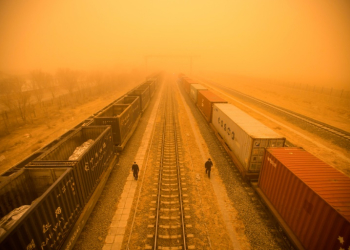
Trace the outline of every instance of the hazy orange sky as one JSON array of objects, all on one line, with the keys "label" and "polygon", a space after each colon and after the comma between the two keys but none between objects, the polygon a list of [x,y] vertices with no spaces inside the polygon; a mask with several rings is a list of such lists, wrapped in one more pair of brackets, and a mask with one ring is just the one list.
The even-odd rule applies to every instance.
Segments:
[{"label": "hazy orange sky", "polygon": [[[0,71],[11,72],[36,69],[55,70],[59,67],[69,67],[75,69],[85,69],[123,67],[144,67],[144,55],[200,55],[194,61],[194,71],[214,71],[291,80],[333,82],[350,85],[350,0],[224,0],[209,1],[201,0],[132,0],[128,1],[106,0],[31,0],[0,1]],[[157,67],[164,66],[176,71],[188,71],[189,64],[187,59],[150,59],[149,66]]]}]

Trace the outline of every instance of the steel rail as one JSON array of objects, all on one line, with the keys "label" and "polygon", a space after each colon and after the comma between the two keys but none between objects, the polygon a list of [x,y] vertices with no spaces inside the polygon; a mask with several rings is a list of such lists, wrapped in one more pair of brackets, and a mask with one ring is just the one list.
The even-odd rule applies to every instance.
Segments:
[{"label": "steel rail", "polygon": [[[182,188],[180,167],[179,154],[178,135],[177,130],[175,108],[174,97],[169,86],[166,95],[168,95],[168,98],[166,98],[165,107],[163,115],[163,124],[161,144],[160,161],[159,165],[157,198],[155,230],[153,248],[155,250],[163,246],[158,246],[159,231],[161,204],[162,183],[163,167],[166,161],[165,158],[165,149],[169,147],[169,143],[171,144],[174,139],[174,147],[176,170],[178,193],[178,197],[180,209],[181,228],[182,240],[181,244],[183,249],[187,249],[184,211],[182,195]],[[167,247],[171,249],[172,246],[164,246]],[[176,245],[174,248],[178,249]]]},{"label": "steel rail", "polygon": [[[192,172],[193,174],[194,172],[194,167],[193,158],[193,154],[191,153],[191,149],[189,146],[189,139],[187,135],[186,138],[185,136],[186,140],[185,146],[187,149],[187,153],[189,154],[190,158],[190,164]],[[202,196],[199,190],[198,184],[196,182],[195,184],[197,197],[199,197],[200,205],[201,209],[200,210],[203,217],[206,217],[204,216]],[[205,229],[206,236],[208,240],[209,249],[212,249],[211,241],[210,239],[208,227],[206,222],[203,222]],[[180,92],[182,92],[181,91],[178,84],[177,87],[177,91]],[[182,102],[184,103],[185,101],[182,96]],[[202,181],[201,179],[200,181]]]},{"label": "steel rail", "polygon": [[160,167],[159,171],[158,188],[157,204],[156,213],[155,233],[154,238],[154,245],[153,249],[156,250],[157,248],[158,233],[159,223],[159,216],[160,206],[160,202],[161,194],[160,196],[161,191],[162,175],[163,166],[164,154],[165,138],[166,128],[166,122],[167,120],[166,115],[167,109],[165,108],[163,115],[164,120],[163,123],[162,143],[161,154],[160,163],[159,167]]},{"label": "steel rail", "polygon": [[[150,149],[147,151],[147,155],[146,164],[144,168],[145,169],[141,169],[140,174],[141,177],[142,175],[142,180],[141,185],[138,192],[137,200],[133,217],[130,231],[126,248],[129,250],[130,248],[131,235],[132,235],[134,227],[136,216],[141,195],[141,191],[143,188],[144,181],[145,177],[145,173],[141,175],[141,172],[146,173],[147,168],[148,166],[148,162],[150,154]],[[155,132],[155,125],[152,130],[151,141],[149,144],[150,146],[148,147],[151,147],[152,144],[156,133]],[[159,112],[160,114],[161,107],[160,103],[157,108],[156,114],[157,116]]]},{"label": "steel rail", "polygon": [[[177,129],[175,117],[175,111],[174,113],[175,108],[174,105],[175,107],[174,101],[172,101],[173,115],[174,136],[175,143],[176,163],[177,167],[178,183],[179,200],[180,208],[180,213],[182,226],[183,242],[183,249],[187,249],[186,238],[185,228],[184,213],[182,195],[181,176],[179,162],[178,144],[177,141]],[[173,94],[172,97],[173,99]]]}]

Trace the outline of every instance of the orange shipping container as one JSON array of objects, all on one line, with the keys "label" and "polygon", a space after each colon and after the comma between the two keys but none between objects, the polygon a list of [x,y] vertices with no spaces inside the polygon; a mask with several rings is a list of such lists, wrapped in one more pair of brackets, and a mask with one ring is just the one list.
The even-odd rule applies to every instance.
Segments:
[{"label": "orange shipping container", "polygon": [[197,106],[202,113],[206,120],[211,124],[213,105],[215,103],[227,103],[227,101],[216,95],[209,90],[200,90],[198,91]]},{"label": "orange shipping container", "polygon": [[350,249],[350,178],[320,160],[306,151],[300,148],[268,148],[265,154],[263,166],[261,170],[258,185],[263,193],[296,236],[305,249]]},{"label": "orange shipping container", "polygon": [[185,91],[189,94],[190,92],[191,84],[197,84],[197,82],[187,77],[183,78],[183,84]]}]

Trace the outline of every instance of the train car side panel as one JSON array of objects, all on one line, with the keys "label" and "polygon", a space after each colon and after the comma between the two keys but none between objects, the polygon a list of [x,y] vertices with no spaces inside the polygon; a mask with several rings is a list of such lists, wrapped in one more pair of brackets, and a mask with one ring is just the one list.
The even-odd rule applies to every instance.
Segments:
[{"label": "train car side panel", "polygon": [[245,173],[253,173],[258,174],[262,165],[264,153],[264,149],[269,146],[273,147],[280,146],[284,146],[285,138],[281,136],[244,112],[231,104],[227,104],[215,103],[213,110],[212,123],[218,132],[223,138],[236,157],[239,161]]},{"label": "train car side panel", "polygon": [[244,171],[248,171],[248,163],[250,155],[252,144],[252,140],[247,133],[246,133],[234,122],[232,118],[220,109],[218,108],[217,104],[214,104],[212,119],[212,123],[215,128],[224,140],[230,149],[235,155],[244,168]]},{"label": "train car side panel", "polygon": [[186,77],[184,77],[182,83],[183,81],[183,86],[185,90],[189,95],[191,90],[191,85],[194,84],[198,84],[198,83],[190,78]]},{"label": "train car side panel", "polygon": [[143,113],[146,109],[148,105],[150,100],[150,95],[149,88],[148,86],[143,88],[138,87],[138,88],[133,90],[129,92],[128,92],[127,96],[138,96],[140,97],[141,105],[141,109]]},{"label": "train car side panel", "polygon": [[25,212],[20,216],[18,215],[10,217],[8,223],[1,225],[6,229],[6,233],[0,237],[0,249],[58,249],[64,241],[67,235],[81,212],[82,208],[76,189],[77,184],[72,168],[51,168],[41,169],[21,169],[16,175],[1,186],[1,199],[9,201],[15,199],[21,201],[20,208],[12,207],[16,209],[10,213],[14,213],[20,209]]},{"label": "train car side panel", "polygon": [[198,93],[199,90],[206,90],[208,89],[200,84],[191,84],[190,92],[190,96],[191,98],[194,103],[197,103]]},{"label": "train car side panel", "polygon": [[[58,145],[39,157],[34,161],[27,165],[27,167],[36,168],[54,168],[69,167],[73,168],[75,173],[78,177],[78,189],[85,204],[86,203],[99,181],[100,176],[108,166],[109,162],[113,154],[113,142],[111,130],[109,126],[94,126],[89,127],[83,127],[70,136],[61,141]],[[90,139],[94,141],[92,143],[76,160],[68,160],[69,158],[77,148]]]},{"label": "train car side panel", "polygon": [[133,110],[130,104],[115,104],[108,109],[103,112],[96,117],[95,118],[95,125],[110,125],[112,129],[113,139],[114,145],[118,145],[122,144],[125,138],[133,125],[133,116],[132,112]]},{"label": "train car side panel", "polygon": [[200,90],[198,91],[197,106],[209,124],[212,120],[212,112],[214,103],[227,103],[227,101],[221,98],[213,93],[209,90]]},{"label": "train car side panel", "polygon": [[340,249],[341,246],[345,249],[350,248],[350,178],[341,173],[301,148],[268,148],[265,155],[264,162],[260,175],[258,185],[264,194],[306,249]]},{"label": "train car side panel", "polygon": [[137,121],[141,114],[141,106],[140,97],[138,96],[125,96],[116,103],[117,104],[128,104],[130,105],[132,121],[133,124]]},{"label": "train car side panel", "polygon": [[150,97],[154,97],[153,96],[155,92],[155,81],[153,80],[147,80],[143,85],[143,86],[147,86],[149,87]]}]

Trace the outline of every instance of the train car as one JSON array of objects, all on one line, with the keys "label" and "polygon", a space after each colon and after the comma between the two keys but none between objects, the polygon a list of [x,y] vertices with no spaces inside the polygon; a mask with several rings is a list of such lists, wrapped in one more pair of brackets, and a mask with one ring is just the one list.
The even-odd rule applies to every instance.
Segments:
[{"label": "train car", "polygon": [[[47,248],[58,249],[64,246],[71,248],[84,225],[112,169],[118,158],[114,153],[111,126],[95,126],[96,117],[115,105],[130,106],[128,120],[138,120],[141,114],[147,107],[150,97],[150,84],[143,84],[128,92],[129,96],[125,95],[112,102],[102,109],[78,124],[76,126],[20,162],[0,176],[0,249],[26,249]],[[161,79],[161,75],[154,75],[151,79],[155,90]],[[89,141],[88,147],[84,144]]]},{"label": "train car", "polygon": [[199,83],[195,81],[190,78],[186,77],[183,77],[182,79],[182,83],[183,87],[188,94],[190,94],[191,88],[191,84],[197,84]]},{"label": "train car", "polygon": [[118,100],[115,104],[127,104],[131,106],[131,115],[134,125],[139,118],[140,118],[141,114],[141,105],[140,98],[137,96],[124,96],[124,97]]},{"label": "train car", "polygon": [[197,103],[198,93],[199,90],[206,90],[208,89],[200,84],[191,84],[190,89],[190,97],[195,104]]},{"label": "train car", "polygon": [[58,143],[59,143],[59,141],[68,136],[75,131],[74,130],[74,129],[70,130],[69,130],[63,134],[59,137],[49,143],[24,159],[18,163],[16,164],[5,172],[0,175],[0,184],[1,182],[1,177],[10,176],[23,168],[28,164],[33,161],[41,155],[45,153],[47,150],[51,148]]},{"label": "train car", "polygon": [[140,97],[141,109],[142,113],[145,111],[150,101],[150,95],[149,86],[142,86],[142,85],[134,89],[127,93],[127,96],[138,96]]},{"label": "train car", "polygon": [[152,95],[154,95],[156,86],[155,85],[155,80],[148,80],[144,83],[143,84],[144,86],[148,86],[149,88],[150,94],[150,98],[154,96]]},{"label": "train car", "polygon": [[257,179],[263,162],[264,151],[266,147],[284,147],[286,139],[263,124],[231,104],[219,103],[215,103],[213,108],[212,121],[212,126],[222,139],[230,154],[243,176],[249,179]]},{"label": "train car", "polygon": [[113,138],[113,142],[115,146],[123,147],[127,141],[133,129],[138,123],[139,119],[141,115],[140,98],[137,96],[127,96],[119,102],[113,105],[95,117],[94,125],[110,125],[112,129]]},{"label": "train car", "polygon": [[184,75],[186,74],[180,73],[179,72],[178,76],[177,80],[178,78],[178,83],[181,83],[182,85],[182,78],[186,76]]},{"label": "train car", "polygon": [[184,78],[188,78],[185,74],[181,73],[178,75],[177,81],[178,85],[183,87],[183,84]]},{"label": "train car", "polygon": [[212,120],[212,112],[214,104],[215,103],[227,103],[227,101],[218,96],[209,90],[199,90],[198,92],[197,105],[198,108],[201,112],[209,124]]},{"label": "train car", "polygon": [[38,157],[44,153],[44,151],[38,151],[36,152],[25,158],[25,159],[18,163],[14,166],[9,169],[5,172],[0,175],[0,184],[2,181],[2,177],[7,177],[12,175],[16,173],[23,168],[29,163],[34,160]]},{"label": "train car", "polygon": [[112,134],[110,126],[93,126],[89,127],[83,127],[75,131],[69,136],[61,141],[55,146],[28,164],[25,168],[57,168],[68,167],[73,168],[75,176],[77,176],[77,189],[81,196],[84,204],[88,201],[95,188],[98,184],[100,180],[99,178],[108,166],[113,154],[113,143]]},{"label": "train car", "polygon": [[327,249],[350,249],[350,178],[322,161],[308,152],[301,148],[293,148],[285,147],[283,148],[268,148],[265,153],[264,162],[260,174],[258,185],[258,189],[259,193],[270,206],[274,212],[284,223],[279,223],[282,227],[286,223],[287,231],[291,231],[298,240],[295,245],[299,249],[303,248],[312,250]]},{"label": "train car", "polygon": [[[117,103],[117,102],[123,98],[125,97],[123,96],[120,97],[110,103],[106,106],[104,107],[100,110],[96,112],[91,116],[87,119],[92,119],[93,121],[93,118],[97,116],[97,115],[101,113],[112,106],[113,105]],[[85,126],[90,126],[95,123],[93,122],[89,123],[83,125]]]},{"label": "train car", "polygon": [[77,181],[72,168],[42,168],[28,169],[24,168],[2,181],[0,185],[0,215],[1,219],[0,230],[0,250],[17,249],[59,249],[81,212],[82,208],[81,200],[77,191]]},{"label": "train car", "polygon": [[75,126],[74,125],[73,129],[77,129],[81,127],[88,126],[94,123],[94,118],[95,117],[91,116],[89,117]]}]

